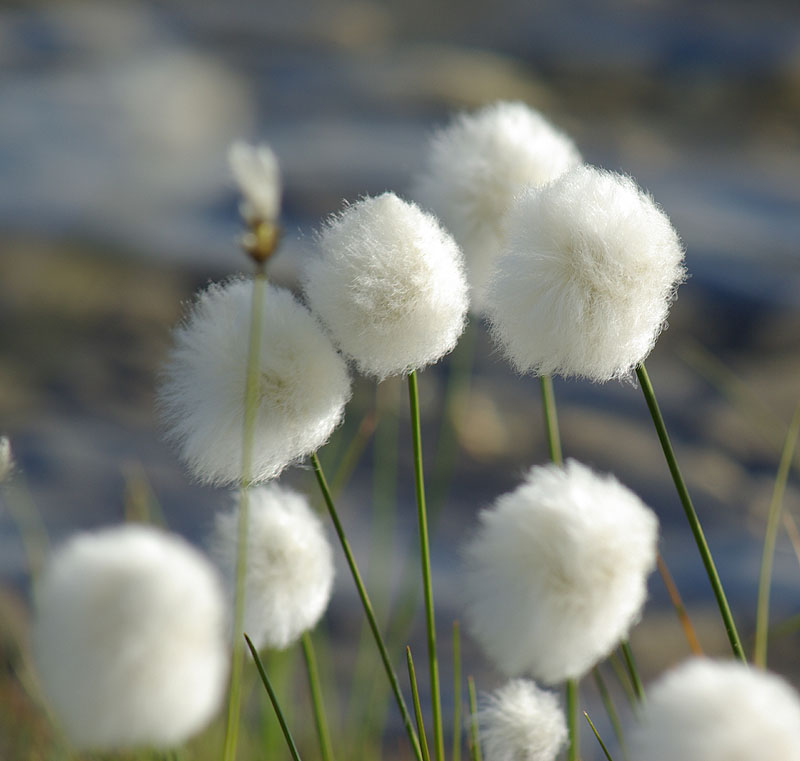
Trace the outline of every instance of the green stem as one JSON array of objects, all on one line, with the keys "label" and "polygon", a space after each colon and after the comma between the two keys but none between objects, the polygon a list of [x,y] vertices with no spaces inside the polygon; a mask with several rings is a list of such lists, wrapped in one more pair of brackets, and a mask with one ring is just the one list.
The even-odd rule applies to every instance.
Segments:
[{"label": "green stem", "polygon": [[563,458],[557,414],[555,399],[552,382],[552,378],[548,375],[541,375],[540,379],[541,391],[547,436],[549,454],[551,461],[557,465],[563,465]]},{"label": "green stem", "polygon": [[754,654],[753,661],[756,666],[766,669],[770,591],[773,560],[785,488],[794,455],[800,424],[800,404],[796,409],[785,440],[771,498],[763,547],[758,590]]},{"label": "green stem", "polygon": [[423,761],[420,745],[409,713],[404,700],[384,642],[377,624],[373,608],[357,567],[356,563],[334,504],[323,472],[317,454],[311,454],[311,460],[316,478],[344,553],[371,629],[390,683],[417,761]]},{"label": "green stem", "polygon": [[249,638],[245,633],[244,638],[249,648],[262,681],[267,691],[285,738],[291,754],[294,761],[300,761],[300,757],[296,746],[281,709],[276,695],[264,669],[255,647]]},{"label": "green stem", "polygon": [[261,340],[266,284],[266,276],[262,265],[255,276],[252,287],[248,353],[247,358],[242,445],[241,484],[237,538],[237,556],[235,576],[234,615],[232,666],[223,761],[234,761],[238,740],[244,658],[242,636],[243,632],[249,498],[252,474],[253,443],[258,403],[258,384]]},{"label": "green stem", "polygon": [[613,761],[613,760],[606,746],[600,736],[591,719],[585,710],[583,713],[603,751],[607,761]]},{"label": "green stem", "polygon": [[306,664],[316,728],[320,746],[322,761],[334,761],[334,757],[322,693],[321,686],[314,648],[310,633],[307,631],[302,634],[301,643]]},{"label": "green stem", "polygon": [[644,364],[640,364],[636,370],[637,376],[660,441],[672,477],[687,518],[718,605],[734,656],[746,663],[746,658],[725,593],[699,520],[693,505],[677,462],[655,394]]},{"label": "green stem", "polygon": [[579,754],[579,735],[578,718],[579,704],[578,683],[576,679],[568,679],[566,685],[567,720],[569,741],[568,761],[577,761]]},{"label": "green stem", "polygon": [[622,641],[621,646],[623,656],[631,681],[633,685],[636,697],[639,702],[643,703],[645,699],[645,695],[644,688],[637,669],[631,647],[627,639]]},{"label": "green stem", "polygon": [[453,684],[454,696],[453,733],[452,761],[461,761],[461,693],[462,687],[461,680],[461,665],[460,630],[459,622],[457,620],[453,622],[452,636],[453,640]]},{"label": "green stem", "polygon": [[419,698],[418,686],[410,647],[406,646],[406,651],[408,672],[412,693],[412,700],[414,708],[418,731],[422,749],[424,761],[430,761],[430,757]]},{"label": "green stem", "polygon": [[414,465],[422,575],[425,607],[431,695],[433,714],[435,761],[444,761],[444,745],[438,665],[436,650],[436,640],[433,595],[431,578],[430,555],[421,448],[421,434],[417,377],[416,372],[411,372],[408,376],[409,397],[411,418]]},{"label": "green stem", "polygon": [[592,672],[594,680],[615,735],[623,755],[626,756],[626,749],[622,727],[619,716],[607,686],[598,666],[595,666]]},{"label": "green stem", "polygon": [[467,677],[469,703],[470,709],[470,748],[472,761],[482,761],[482,753],[480,743],[477,702],[476,692],[474,679],[471,675]]},{"label": "green stem", "polygon": [[619,684],[625,694],[628,704],[635,711],[639,705],[629,676],[621,662],[616,651],[611,653],[606,662],[610,665]]}]

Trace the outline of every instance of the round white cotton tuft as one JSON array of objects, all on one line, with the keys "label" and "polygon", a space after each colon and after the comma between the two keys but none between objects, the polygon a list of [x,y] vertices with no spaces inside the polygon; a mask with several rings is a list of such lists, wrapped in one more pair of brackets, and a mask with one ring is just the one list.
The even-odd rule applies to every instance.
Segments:
[{"label": "round white cotton tuft", "polygon": [[[333,585],[334,573],[333,552],[319,518],[314,513],[303,495],[274,484],[250,490],[249,497],[245,586],[244,630],[258,649],[265,647],[280,649],[288,647],[304,632],[314,627],[327,608]],[[239,507],[232,511],[217,515],[212,549],[227,581],[231,606],[234,598],[238,540]]]},{"label": "round white cotton tuft", "polygon": [[34,655],[42,688],[69,741],[78,749],[105,750],[144,746],[169,747],[180,743],[204,727],[217,711],[224,695],[230,657],[226,632],[228,626],[221,586],[213,566],[183,539],[149,527],[133,524],[75,536],[52,556],[36,589],[33,634]]},{"label": "round white cotton tuft", "polygon": [[518,371],[545,375],[582,376],[599,382],[627,376],[648,355],[662,329],[677,288],[685,276],[682,245],[666,214],[629,178],[584,165],[565,174],[546,187],[522,194],[509,214],[506,252],[499,260],[487,295],[487,310],[494,336]]},{"label": "round white cotton tuft", "polygon": [[265,145],[253,146],[241,141],[231,144],[228,157],[231,170],[243,199],[241,206],[241,214],[249,224],[260,222],[274,222],[279,216],[281,196],[281,177],[277,158],[269,146]]},{"label": "round white cotton tuft", "polygon": [[632,728],[630,736],[631,758],[643,761],[762,761],[768,760],[800,761],[800,696],[788,683],[778,676],[738,662],[724,662],[698,658],[687,661],[665,674],[648,689],[641,720]]},{"label": "round white cotton tuft", "polygon": [[307,266],[305,290],[309,305],[325,325],[337,346],[354,361],[363,373],[382,379],[388,376],[408,373],[433,363],[453,349],[464,327],[468,301],[460,250],[449,234],[442,229],[435,218],[390,192],[380,196],[361,200],[330,219],[319,236],[321,255]]},{"label": "round white cotton tuft", "polygon": [[[185,322],[174,332],[174,346],[165,368],[158,397],[160,412],[168,427],[168,436],[178,444],[181,456],[197,479],[214,484],[235,483],[241,479],[246,377],[253,281],[241,279],[211,286],[199,295]],[[351,390],[346,364],[310,313],[288,291],[268,285],[265,296],[258,374],[258,404],[255,424],[251,478],[257,482],[274,478],[287,466],[318,450],[341,420]]]},{"label": "round white cotton tuft", "polygon": [[487,705],[479,711],[480,737],[484,745],[484,756],[487,761],[553,761],[567,741],[567,728],[564,714],[555,695],[539,688],[531,681],[520,679],[510,681],[490,695]]},{"label": "round white cotton tuft", "polygon": [[519,489],[500,497],[492,508],[481,512],[479,529],[465,551],[467,619],[472,634],[501,671],[511,676],[527,674],[548,685],[581,676],[614,648],[638,619],[646,597],[646,579],[656,563],[658,524],[656,516],[638,497],[611,476],[600,476],[572,459],[563,467],[552,465],[533,467]]},{"label": "round white cotton tuft", "polygon": [[497,102],[471,114],[460,114],[451,124],[435,133],[430,142],[425,169],[416,180],[412,195],[422,206],[434,212],[463,249],[471,291],[471,306],[474,311],[483,311],[486,289],[494,264],[504,245],[504,219],[516,196],[527,187],[539,187],[581,163],[581,156],[571,139],[555,128],[538,112],[519,102]]}]

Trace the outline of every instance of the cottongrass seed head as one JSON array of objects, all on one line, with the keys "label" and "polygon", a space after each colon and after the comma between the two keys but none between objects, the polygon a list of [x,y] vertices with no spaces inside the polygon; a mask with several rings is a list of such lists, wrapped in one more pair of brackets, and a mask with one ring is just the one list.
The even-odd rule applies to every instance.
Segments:
[{"label": "cottongrass seed head", "polygon": [[[174,332],[174,346],[164,370],[158,397],[159,410],[168,428],[167,435],[179,445],[180,455],[196,478],[207,483],[235,483],[241,479],[245,393],[253,282],[236,278],[221,285],[212,285],[199,295],[184,323]],[[286,290],[269,285],[265,297],[258,371],[258,393],[251,475],[255,482],[275,477],[287,466],[318,450],[341,420],[351,390],[346,364],[310,313]]]},{"label": "cottongrass seed head", "polygon": [[177,745],[205,726],[219,708],[226,687],[229,657],[226,611],[221,586],[212,564],[182,539],[150,527],[131,524],[75,536],[53,554],[36,589],[33,634],[34,655],[42,688],[67,737],[77,749],[102,750],[140,746],[167,747]]},{"label": "cottongrass seed head", "polygon": [[12,473],[14,466],[14,462],[10,440],[7,436],[0,436],[0,482],[2,482]]},{"label": "cottongrass seed head", "polygon": [[553,693],[540,689],[531,680],[513,679],[490,695],[487,703],[478,713],[480,732],[486,761],[553,761],[567,741],[567,728],[564,714],[557,698]]},{"label": "cottongrass seed head", "polygon": [[631,758],[643,761],[800,761],[800,695],[779,676],[736,662],[725,662],[695,657],[665,674],[650,688],[641,719],[630,733]]},{"label": "cottongrass seed head", "polygon": [[518,371],[583,377],[598,381],[627,376],[649,354],[665,322],[677,288],[685,276],[681,241],[666,215],[630,178],[583,165],[568,172],[540,190],[527,191],[519,197],[507,220],[507,251],[499,260],[487,295],[487,311],[495,338]]},{"label": "cottongrass seed head", "polygon": [[355,362],[362,372],[380,379],[417,370],[436,361],[453,349],[464,327],[468,304],[467,287],[458,246],[432,215],[390,193],[364,198],[330,219],[319,235],[320,256],[309,263],[306,272],[305,292],[309,305],[326,326],[338,347]]},{"label": "cottongrass seed head", "polygon": [[638,618],[646,597],[646,580],[656,562],[658,524],[656,516],[640,499],[611,476],[601,476],[571,459],[563,467],[552,465],[532,467],[521,487],[499,498],[492,508],[481,511],[479,530],[465,549],[467,620],[473,635],[502,672],[510,676],[527,674],[549,685],[580,676],[611,651]]},{"label": "cottongrass seed head", "polygon": [[473,311],[482,311],[489,278],[504,241],[504,219],[515,197],[526,187],[539,187],[581,163],[581,156],[571,139],[555,128],[538,112],[519,102],[497,102],[471,114],[461,114],[447,126],[434,134],[429,145],[425,168],[415,182],[412,195],[423,207],[432,210],[464,250]]},{"label": "cottongrass seed head", "polygon": [[[322,525],[303,495],[275,484],[249,490],[249,500],[246,559],[244,629],[258,649],[264,647],[282,649],[290,645],[304,632],[314,627],[327,608],[333,585],[334,574],[333,553]],[[228,583],[229,599],[233,603],[237,557],[239,508],[217,515],[212,551]]]},{"label": "cottongrass seed head", "polygon": [[241,214],[248,223],[253,224],[260,222],[274,222],[279,216],[281,196],[281,179],[278,161],[272,150],[266,145],[252,146],[240,140],[231,145],[228,157],[232,173],[242,196]]}]

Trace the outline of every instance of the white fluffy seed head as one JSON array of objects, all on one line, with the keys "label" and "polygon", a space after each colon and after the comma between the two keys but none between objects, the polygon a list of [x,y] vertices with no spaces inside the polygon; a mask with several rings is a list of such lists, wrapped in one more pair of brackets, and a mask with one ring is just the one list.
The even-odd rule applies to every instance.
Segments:
[{"label": "white fluffy seed head", "polygon": [[13,469],[14,463],[10,439],[6,436],[2,436],[0,439],[0,482],[4,481],[9,476]]},{"label": "white fluffy seed head", "polygon": [[682,245],[666,214],[629,178],[584,165],[565,174],[548,186],[521,194],[508,217],[507,251],[499,260],[488,292],[487,310],[495,337],[519,372],[581,376],[598,381],[627,376],[648,355],[664,325],[677,288],[685,276]]},{"label": "white fluffy seed head", "polygon": [[228,159],[230,167],[243,199],[240,208],[242,215],[249,224],[260,222],[274,222],[279,216],[281,196],[281,180],[278,161],[272,150],[266,145],[253,146],[238,140],[230,146]]},{"label": "white fluffy seed head", "polygon": [[[282,649],[293,643],[302,633],[316,625],[326,609],[331,595],[334,575],[333,553],[321,522],[311,509],[305,497],[289,489],[271,484],[250,491],[246,559],[244,630],[258,648],[266,647]],[[239,507],[232,511],[217,515],[212,550],[227,581],[231,605],[233,601],[237,558]]]},{"label": "white fluffy seed head", "polygon": [[467,288],[458,246],[431,215],[390,192],[377,197],[363,199],[330,219],[319,236],[321,256],[308,263],[305,290],[309,305],[320,318],[341,350],[355,361],[360,370],[379,379],[416,370],[437,361],[454,347],[463,329],[468,305]]},{"label": "white fluffy seed head", "polygon": [[[178,444],[182,458],[199,481],[211,483],[235,483],[241,479],[243,427],[253,281],[238,278],[221,285],[212,285],[199,295],[185,322],[174,332],[174,346],[163,373],[158,400],[161,414],[168,426],[168,435]],[[252,460],[252,480],[261,481],[276,477],[285,467],[318,450],[341,420],[351,390],[346,365],[311,314],[285,289],[269,286],[265,295],[258,373],[258,398]]]},{"label": "white fluffy seed head", "polygon": [[167,747],[179,744],[204,727],[220,706],[226,686],[229,657],[226,614],[221,586],[213,566],[184,540],[152,528],[133,524],[75,536],[52,556],[36,589],[33,635],[34,656],[43,690],[66,735],[77,749],[105,750],[141,746]]},{"label": "white fluffy seed head", "polygon": [[533,682],[523,679],[513,679],[490,695],[487,704],[479,713],[480,736],[483,743],[486,761],[553,761],[566,742],[567,730],[564,714],[555,695],[539,688]]},{"label": "white fluffy seed head", "polygon": [[492,508],[481,512],[479,529],[466,550],[467,619],[471,632],[500,670],[510,676],[527,674],[549,685],[580,676],[611,651],[638,618],[646,597],[646,578],[655,565],[658,527],[657,517],[634,494],[611,476],[600,476],[572,459],[563,467],[552,465],[533,467],[518,490],[500,497]]},{"label": "white fluffy seed head", "polygon": [[631,757],[641,761],[739,761],[800,761],[800,695],[778,676],[735,662],[721,662],[698,658],[684,663],[664,675],[649,689],[641,721],[632,729],[630,737]]},{"label": "white fluffy seed head", "polygon": [[498,102],[471,114],[461,114],[451,124],[434,134],[429,146],[425,170],[416,180],[412,195],[423,207],[431,209],[453,235],[464,251],[470,287],[473,311],[482,311],[488,282],[496,259],[504,245],[504,218],[514,199],[526,186],[539,187],[581,163],[581,156],[571,139],[555,128],[538,112],[519,102]]}]

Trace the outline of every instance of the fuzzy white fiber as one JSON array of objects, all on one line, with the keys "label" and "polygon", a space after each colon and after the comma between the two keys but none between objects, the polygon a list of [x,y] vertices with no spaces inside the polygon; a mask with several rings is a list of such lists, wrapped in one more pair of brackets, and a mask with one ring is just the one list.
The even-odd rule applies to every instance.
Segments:
[{"label": "fuzzy white fiber", "polygon": [[[315,625],[326,610],[332,590],[334,575],[333,552],[322,525],[303,495],[274,483],[250,491],[249,500],[246,561],[244,629],[256,646],[283,649],[293,643],[301,634]],[[237,557],[239,507],[231,511],[217,515],[212,551],[228,583],[229,599],[233,603]]]},{"label": "fuzzy white fiber", "polygon": [[2,436],[0,439],[0,482],[4,481],[9,475],[13,469],[14,464],[10,439],[6,436]]},{"label": "fuzzy white fiber", "polygon": [[630,733],[631,758],[643,761],[800,761],[800,695],[779,676],[736,662],[724,662],[697,657],[682,664],[664,675],[649,689],[642,717]]},{"label": "fuzzy white fiber", "polygon": [[467,619],[471,632],[497,666],[509,676],[527,674],[549,685],[582,675],[617,645],[638,618],[646,597],[646,579],[656,563],[658,524],[656,516],[638,497],[611,476],[601,476],[572,459],[562,467],[551,465],[533,467],[520,487],[498,499],[492,508],[481,511],[479,529],[465,551]]},{"label": "fuzzy white fiber", "polygon": [[682,245],[667,216],[630,178],[584,165],[565,174],[546,187],[521,194],[508,216],[508,250],[499,260],[488,292],[487,309],[494,335],[519,372],[583,376],[599,382],[627,376],[648,355],[662,329],[677,288],[685,276]]},{"label": "fuzzy white fiber", "polygon": [[430,141],[425,168],[416,181],[411,195],[424,207],[432,210],[453,235],[464,251],[471,292],[472,310],[482,312],[486,288],[496,259],[502,250],[505,238],[504,219],[515,197],[526,187],[539,187],[581,163],[581,156],[571,139],[551,125],[540,113],[519,102],[497,102],[474,113],[459,115],[446,127],[435,133]]},{"label": "fuzzy white fiber", "polygon": [[77,749],[103,750],[142,746],[173,747],[204,727],[218,710],[226,688],[229,658],[226,611],[220,582],[213,566],[183,539],[150,527],[133,524],[75,536],[53,554],[36,589],[33,634],[34,656],[42,688],[67,737]]},{"label": "fuzzy white fiber", "polygon": [[479,711],[480,736],[484,744],[484,754],[486,761],[553,761],[567,740],[567,729],[564,713],[555,694],[538,688],[531,680],[515,679],[510,681],[491,695],[487,705]]},{"label": "fuzzy white fiber", "polygon": [[391,193],[360,200],[329,220],[319,236],[321,255],[307,266],[305,290],[309,305],[327,327],[334,341],[345,354],[352,358],[363,373],[382,379],[388,376],[408,373],[435,362],[453,349],[464,327],[468,303],[467,287],[459,247],[434,217]]},{"label": "fuzzy white fiber", "polygon": [[[174,347],[163,373],[158,399],[160,411],[168,427],[168,435],[177,442],[183,459],[197,479],[211,483],[233,483],[240,480],[247,362],[253,282],[238,278],[221,285],[212,285],[199,295],[185,322],[174,332]],[[288,465],[318,450],[340,421],[351,390],[346,364],[311,314],[286,290],[268,285],[265,298],[260,351],[258,407],[255,426],[252,471],[254,482],[274,478]]]},{"label": "fuzzy white fiber", "polygon": [[241,141],[237,141],[231,145],[228,158],[233,176],[243,197],[241,208],[242,216],[250,223],[275,221],[279,216],[281,196],[281,180],[278,161],[272,150],[266,145],[253,146]]}]

